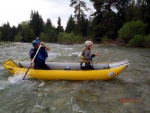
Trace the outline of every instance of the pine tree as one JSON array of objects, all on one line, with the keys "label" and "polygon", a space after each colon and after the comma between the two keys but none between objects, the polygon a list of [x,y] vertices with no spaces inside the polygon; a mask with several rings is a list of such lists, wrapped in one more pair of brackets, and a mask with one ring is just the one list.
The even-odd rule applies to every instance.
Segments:
[{"label": "pine tree", "polygon": [[6,23],[8,24],[4,24],[1,29],[2,30],[1,33],[1,40],[6,41],[13,41],[13,36],[11,28],[9,22]]},{"label": "pine tree", "polygon": [[80,34],[85,37],[87,37],[89,34],[89,30],[90,28],[88,19],[87,19],[82,15],[78,25],[78,29]]},{"label": "pine tree", "polygon": [[61,26],[61,19],[62,18],[58,17],[57,26],[56,30],[57,32],[57,37],[60,32],[64,32],[63,26]]},{"label": "pine tree", "polygon": [[72,18],[72,14],[69,18],[69,20],[68,20],[65,32],[69,33],[73,32],[71,33],[75,33],[76,26],[73,16]]},{"label": "pine tree", "polygon": [[34,32],[35,32],[35,36],[38,37],[43,30],[43,25],[44,23],[42,18],[39,14],[38,11],[33,11],[35,12],[31,11],[30,21],[30,25]]},{"label": "pine tree", "polygon": [[[94,37],[94,40],[99,41],[101,41],[101,38],[105,36],[106,36],[112,39],[116,39],[117,37],[117,32],[123,24],[124,23],[126,22],[126,16],[125,11],[128,6],[130,2],[129,1],[131,0],[89,0],[93,2],[93,5],[96,10],[92,16],[94,16],[94,18],[92,24],[92,29]],[[113,10],[114,8],[116,11],[116,12]]]},{"label": "pine tree", "polygon": [[74,15],[76,20],[78,21],[76,22],[79,22],[82,16],[82,15],[86,16],[84,12],[84,11],[88,11],[90,9],[86,7],[86,3],[84,1],[78,0],[72,0],[69,2],[71,2],[70,6],[73,7],[74,7],[75,11],[74,10],[75,15]]}]

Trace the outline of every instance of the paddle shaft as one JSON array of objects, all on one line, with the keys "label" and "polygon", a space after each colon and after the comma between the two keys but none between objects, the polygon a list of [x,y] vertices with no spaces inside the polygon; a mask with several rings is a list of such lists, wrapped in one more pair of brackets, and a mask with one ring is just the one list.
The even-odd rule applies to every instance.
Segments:
[{"label": "paddle shaft", "polygon": [[30,67],[34,61],[41,47],[41,45],[40,45],[35,55],[34,54],[34,58],[32,60],[30,65],[23,78],[23,80],[24,80],[30,68]]}]

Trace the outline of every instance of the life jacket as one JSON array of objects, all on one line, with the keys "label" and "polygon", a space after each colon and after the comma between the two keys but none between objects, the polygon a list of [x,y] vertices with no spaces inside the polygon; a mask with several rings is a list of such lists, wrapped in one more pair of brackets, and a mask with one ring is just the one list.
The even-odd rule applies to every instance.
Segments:
[{"label": "life jacket", "polygon": [[[39,52],[42,56],[45,61],[48,56],[48,54],[46,50],[45,51],[45,47],[41,47],[39,51]],[[37,51],[37,49],[33,48],[32,48],[29,53],[31,59],[33,59]]]},{"label": "life jacket", "polygon": [[39,53],[40,51],[40,53],[44,59],[45,61],[48,56],[48,54],[46,50],[45,51],[45,47],[41,47]]},{"label": "life jacket", "polygon": [[[84,55],[85,49],[84,49],[81,54],[80,60],[82,61],[80,62],[91,62],[91,60],[87,60]],[[92,51],[88,50],[89,54],[89,56],[92,56],[91,52]]]},{"label": "life jacket", "polygon": [[32,48],[29,53],[31,59],[33,59],[36,53],[37,49],[33,48]]},{"label": "life jacket", "polygon": [[[47,51],[44,50],[46,49],[41,47],[38,53],[37,54],[35,59],[34,60],[34,69],[38,69],[42,68],[45,64],[45,61],[48,56]],[[37,51],[37,49],[33,48],[32,48],[29,53],[31,59],[33,59]]]}]

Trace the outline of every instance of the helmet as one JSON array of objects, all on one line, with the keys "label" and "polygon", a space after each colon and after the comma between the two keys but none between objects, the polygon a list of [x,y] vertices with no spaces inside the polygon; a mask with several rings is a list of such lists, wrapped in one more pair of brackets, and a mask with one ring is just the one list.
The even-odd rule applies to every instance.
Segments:
[{"label": "helmet", "polygon": [[39,40],[38,40],[33,40],[32,45],[35,46],[41,43],[40,42]]},{"label": "helmet", "polygon": [[85,45],[88,46],[93,45],[93,42],[91,41],[85,41]]}]

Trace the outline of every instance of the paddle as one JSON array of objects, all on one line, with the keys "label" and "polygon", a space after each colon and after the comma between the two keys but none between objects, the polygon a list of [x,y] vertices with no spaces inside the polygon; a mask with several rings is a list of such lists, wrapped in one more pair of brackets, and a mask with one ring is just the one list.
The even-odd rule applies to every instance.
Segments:
[{"label": "paddle", "polygon": [[38,53],[41,47],[41,45],[40,45],[35,55],[34,54],[34,58],[32,60],[30,65],[23,78],[23,80],[24,80],[30,68],[30,67],[34,61],[34,60]]}]

